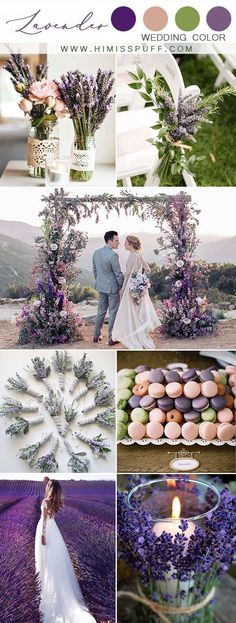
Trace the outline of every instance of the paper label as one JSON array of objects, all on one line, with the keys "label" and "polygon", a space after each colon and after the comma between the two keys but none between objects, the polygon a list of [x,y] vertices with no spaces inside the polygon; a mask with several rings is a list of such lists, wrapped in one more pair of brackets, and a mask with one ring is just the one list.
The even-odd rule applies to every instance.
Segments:
[{"label": "paper label", "polygon": [[186,472],[194,470],[198,468],[200,464],[199,461],[193,458],[175,458],[177,459],[173,459],[170,463],[170,467],[175,470],[180,471]]}]

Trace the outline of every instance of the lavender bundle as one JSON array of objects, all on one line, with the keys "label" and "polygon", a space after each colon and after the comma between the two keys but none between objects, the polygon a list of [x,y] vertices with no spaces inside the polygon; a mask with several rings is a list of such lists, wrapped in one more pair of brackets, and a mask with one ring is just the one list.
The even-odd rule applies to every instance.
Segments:
[{"label": "lavender bundle", "polygon": [[80,473],[84,473],[90,471],[91,464],[87,456],[86,452],[74,452],[73,448],[69,442],[65,440],[64,444],[67,450],[71,457],[69,461],[68,462],[68,466],[72,472]]},{"label": "lavender bundle", "polygon": [[73,394],[77,386],[81,380],[86,382],[87,383],[93,367],[93,364],[91,360],[87,360],[87,355],[85,352],[77,364],[74,364],[73,369],[75,377],[69,390],[70,393]]},{"label": "lavender bundle", "polygon": [[65,387],[65,373],[72,370],[72,358],[67,351],[56,351],[55,355],[53,358],[53,363],[56,370],[58,374],[59,381],[59,385],[61,390],[64,391]]},{"label": "lavender bundle", "polygon": [[67,72],[57,84],[61,99],[64,103],[69,112],[70,116],[73,121],[76,133],[81,138],[81,149],[86,149],[86,136],[93,136],[97,130],[101,125],[115,100],[114,96],[110,95],[114,83],[113,72],[110,70],[104,70],[98,69],[96,76],[89,74],[85,74],[77,70]]},{"label": "lavender bundle", "polygon": [[49,453],[39,458],[35,464],[34,465],[34,469],[35,469],[41,472],[53,472],[57,471],[58,467],[58,464],[56,459],[55,456],[59,443],[59,439],[54,437],[53,437],[50,450]]},{"label": "lavender bundle", "polygon": [[20,449],[18,455],[22,460],[26,461],[29,466],[32,466],[34,460],[40,449],[42,445],[46,444],[49,439],[51,438],[52,434],[52,433],[45,434],[45,432],[42,436],[41,440],[33,444],[26,446],[25,447]]},{"label": "lavender bundle", "polygon": [[78,401],[87,394],[89,390],[97,389],[103,385],[105,380],[105,375],[103,371],[101,371],[101,372],[93,376],[88,382],[85,388],[84,388],[77,393],[74,400]]},{"label": "lavender bundle", "polygon": [[33,374],[34,378],[44,383],[45,386],[49,392],[53,392],[53,388],[48,380],[48,376],[50,375],[51,371],[51,367],[49,363],[44,359],[46,358],[40,358],[39,356],[35,356],[37,357],[32,358],[33,369],[31,369],[28,365],[28,368],[31,374]]},{"label": "lavender bundle", "polygon": [[23,418],[19,416],[15,417],[15,422],[8,427],[5,432],[11,436],[15,436],[19,434],[26,434],[29,432],[30,428],[34,426],[43,422],[44,422],[44,418],[40,417],[33,419],[29,422]]},{"label": "lavender bundle", "polygon": [[29,386],[27,381],[17,373],[16,373],[15,377],[12,377],[8,378],[7,382],[8,384],[6,385],[7,389],[22,392],[24,392],[36,398],[41,401],[43,399],[43,395],[38,392]]},{"label": "lavender bundle", "polygon": [[140,92],[142,98],[153,106],[154,110],[158,115],[157,123],[151,128],[157,131],[157,137],[147,140],[157,148],[160,161],[154,175],[159,177],[160,183],[171,183],[173,175],[183,175],[183,171],[191,174],[199,161],[206,157],[191,154],[198,130],[205,124],[212,123],[211,116],[219,111],[219,106],[225,95],[236,95],[236,90],[228,86],[223,87],[214,93],[205,97],[197,86],[191,86],[180,92],[177,104],[176,105],[171,94],[167,91],[162,79],[155,73],[154,79],[148,78],[140,66],[135,74],[128,72],[134,81],[128,86]]},{"label": "lavender bundle", "polygon": [[63,427],[63,424],[61,420],[61,411],[63,400],[59,392],[51,392],[48,397],[48,398],[45,399],[44,404],[45,407],[55,422],[57,429],[60,434],[64,434],[65,432],[65,427]]},{"label": "lavender bundle", "polygon": [[104,459],[106,458],[106,454],[110,452],[111,450],[108,444],[106,439],[101,436],[101,434],[96,436],[92,438],[88,437],[79,431],[80,432],[75,432],[74,435],[80,440],[87,444],[90,448],[93,454],[96,459],[102,458]]},{"label": "lavender bundle", "polygon": [[78,411],[77,410],[74,406],[74,400],[69,406],[65,405],[64,408],[64,413],[66,422],[69,424],[75,420],[78,415]]},{"label": "lavender bundle", "polygon": [[34,405],[31,406],[29,405],[24,406],[21,402],[13,398],[7,396],[3,396],[4,402],[0,407],[0,416],[7,416],[19,413],[25,413],[36,412],[38,411],[38,407]]},{"label": "lavender bundle", "polygon": [[97,391],[94,396],[93,401],[82,410],[82,413],[87,413],[92,410],[95,406],[99,406],[108,405],[112,403],[114,399],[114,391],[113,391],[108,383],[106,383],[99,389]]},{"label": "lavender bundle", "polygon": [[101,426],[105,427],[106,428],[114,428],[115,426],[115,412],[113,407],[111,407],[93,416],[85,417],[80,419],[79,421],[79,425],[83,426],[88,424],[95,423],[95,422]]}]

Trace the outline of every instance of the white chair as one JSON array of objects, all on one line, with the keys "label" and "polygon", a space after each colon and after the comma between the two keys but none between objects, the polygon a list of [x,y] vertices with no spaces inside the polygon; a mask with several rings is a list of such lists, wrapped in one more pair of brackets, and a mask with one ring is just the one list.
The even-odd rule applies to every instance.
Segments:
[{"label": "white chair", "polygon": [[222,84],[227,83],[231,86],[236,89],[236,77],[233,72],[236,70],[236,55],[227,53],[227,48],[222,46],[219,44],[208,44],[207,49],[204,49],[204,55],[199,54],[198,58],[208,55],[211,59],[218,71],[219,72],[214,85],[217,88],[221,86]]},{"label": "white chair", "polygon": [[[156,131],[150,127],[158,122],[158,117],[151,107],[141,108],[137,109],[135,104],[134,108],[127,111],[117,113],[117,177],[122,180],[124,186],[132,186],[131,178],[136,175],[146,174],[146,180],[145,186],[158,186],[159,182],[154,174],[159,162],[156,148],[148,143],[147,139],[156,136]],[[142,67],[147,75],[152,77],[156,69],[163,76],[168,85],[174,100],[177,104],[180,89],[181,91],[185,88],[181,72],[173,56],[168,51],[164,54],[160,55],[152,55],[152,72],[147,68],[148,59],[144,55],[142,59]],[[187,186],[196,186],[194,179],[190,174],[184,173],[185,182]],[[143,106],[144,100],[136,93],[141,101],[140,106]]]}]

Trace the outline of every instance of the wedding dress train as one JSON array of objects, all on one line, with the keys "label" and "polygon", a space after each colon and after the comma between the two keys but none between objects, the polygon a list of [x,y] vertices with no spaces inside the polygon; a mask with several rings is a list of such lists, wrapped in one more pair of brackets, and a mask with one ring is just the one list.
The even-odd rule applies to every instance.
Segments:
[{"label": "wedding dress train", "polygon": [[89,612],[87,608],[65,543],[54,518],[47,517],[45,535],[46,541],[46,545],[42,545],[43,520],[43,510],[46,503],[45,500],[41,506],[41,517],[37,526],[35,542],[35,564],[40,584],[40,611],[42,618],[42,623],[96,623],[95,619]]},{"label": "wedding dress train", "polygon": [[131,296],[129,290],[130,281],[133,273],[138,274],[142,274],[142,272],[149,272],[149,266],[140,253],[132,252],[129,256],[126,267],[126,271],[123,285],[121,293],[121,301],[113,328],[112,339],[115,341],[119,341],[128,348],[138,350],[155,348],[154,343],[150,336],[150,331],[161,325],[160,321],[155,310],[149,295],[148,291],[142,296],[138,305],[134,301]]}]

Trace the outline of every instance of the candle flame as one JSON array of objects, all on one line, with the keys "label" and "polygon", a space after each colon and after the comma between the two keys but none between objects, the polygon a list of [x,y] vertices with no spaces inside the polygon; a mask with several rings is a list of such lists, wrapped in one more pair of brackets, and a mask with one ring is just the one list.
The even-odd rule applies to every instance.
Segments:
[{"label": "candle flame", "polygon": [[173,479],[167,479],[167,483],[168,487],[173,488],[177,487],[176,486],[176,481]]},{"label": "candle flame", "polygon": [[177,497],[178,496],[174,497],[172,504],[172,519],[176,519],[175,520],[179,519],[181,510],[181,506],[179,498]]}]

